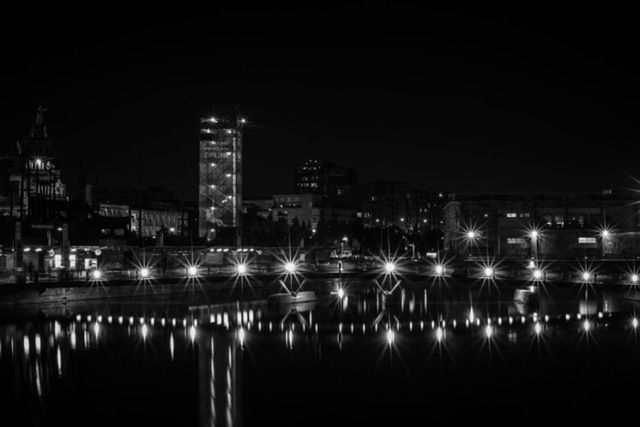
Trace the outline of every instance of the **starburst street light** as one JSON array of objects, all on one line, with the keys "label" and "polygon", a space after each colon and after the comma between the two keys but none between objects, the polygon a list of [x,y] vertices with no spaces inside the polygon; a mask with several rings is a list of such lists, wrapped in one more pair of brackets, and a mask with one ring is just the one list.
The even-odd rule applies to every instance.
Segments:
[{"label": "starburst street light", "polygon": [[536,280],[541,280],[543,276],[543,273],[541,269],[535,269],[533,273],[533,278]]},{"label": "starburst street light", "polygon": [[582,272],[582,277],[583,281],[588,282],[591,278],[591,273],[587,271],[583,271],[585,272]]},{"label": "starburst street light", "polygon": [[96,269],[91,272],[91,277],[95,280],[100,280],[102,276],[102,272],[98,269]]},{"label": "starburst street light", "polygon": [[634,284],[638,284],[639,279],[639,275],[635,273],[633,274],[632,274],[630,278],[632,283]]},{"label": "starburst street light", "polygon": [[495,272],[493,268],[491,267],[485,267],[483,272],[484,272],[485,279],[486,278],[491,278],[494,276]]},{"label": "starburst street light", "polygon": [[139,274],[142,279],[146,279],[149,278],[150,274],[150,270],[148,268],[144,267],[143,267],[139,269]]},{"label": "starburst street light", "polygon": [[292,274],[296,272],[297,267],[295,263],[290,261],[284,264],[284,268],[287,273]]},{"label": "starburst street light", "polygon": [[396,264],[393,262],[386,262],[384,265],[384,269],[387,274],[391,274],[395,272],[396,270]]},{"label": "starburst street light", "polygon": [[197,276],[198,274],[198,267],[194,265],[192,265],[187,268],[187,275],[191,278],[193,278]]},{"label": "starburst street light", "polygon": [[241,263],[236,266],[236,272],[240,275],[244,275],[248,272],[248,268],[246,264]]},{"label": "starburst street light", "polygon": [[439,264],[435,266],[435,271],[436,275],[441,276],[443,275],[445,271],[445,267],[441,264]]}]

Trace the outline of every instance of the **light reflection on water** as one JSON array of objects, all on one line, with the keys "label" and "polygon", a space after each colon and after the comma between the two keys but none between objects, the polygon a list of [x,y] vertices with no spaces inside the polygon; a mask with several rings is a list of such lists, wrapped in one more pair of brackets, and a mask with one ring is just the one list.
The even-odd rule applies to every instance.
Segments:
[{"label": "light reflection on water", "polygon": [[[434,357],[440,363],[463,363],[473,351],[472,359],[499,362],[505,357],[525,360],[533,347],[539,357],[553,358],[566,351],[566,342],[572,342],[575,350],[587,354],[596,350],[598,340],[610,333],[619,334],[636,344],[638,321],[633,307],[622,304],[615,292],[573,293],[571,298],[541,294],[535,303],[524,305],[509,300],[489,299],[473,292],[443,294],[440,290],[420,290],[402,289],[391,299],[371,288],[351,289],[348,295],[327,295],[317,302],[285,307],[270,307],[263,299],[212,304],[204,301],[122,304],[108,302],[70,307],[61,313],[54,309],[44,318],[28,317],[0,322],[0,359],[4,384],[17,396],[30,402],[30,406],[20,409],[44,413],[53,395],[78,383],[78,375],[106,364],[128,363],[133,358],[160,374],[166,370],[193,371],[192,380],[197,383],[197,392],[183,396],[196,402],[197,413],[190,424],[215,426],[242,425],[245,417],[243,410],[243,387],[255,385],[244,383],[244,369],[251,369],[245,355],[255,364],[263,358],[271,360],[282,349],[286,356],[270,368],[288,378],[288,364],[298,366],[300,361],[316,364],[313,360],[332,359],[332,351],[358,356],[339,360],[339,369],[349,369],[371,357],[376,360],[375,369],[383,371],[407,363],[406,369],[425,369],[406,361],[422,357],[425,364]],[[139,394],[147,393],[145,382],[131,381],[140,387]],[[4,378],[7,365],[14,374],[10,379]],[[327,384],[319,383],[318,388],[326,389]],[[563,347],[555,353],[554,344]],[[112,404],[127,404],[116,399]]]}]

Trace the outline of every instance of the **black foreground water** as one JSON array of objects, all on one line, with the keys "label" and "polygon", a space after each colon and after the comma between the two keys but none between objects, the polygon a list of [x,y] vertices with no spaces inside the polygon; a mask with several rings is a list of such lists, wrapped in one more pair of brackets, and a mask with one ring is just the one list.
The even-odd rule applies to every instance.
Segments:
[{"label": "black foreground water", "polygon": [[276,287],[204,295],[190,294],[169,298],[151,296],[124,301],[96,301],[63,306],[23,307],[5,311],[0,322],[0,425],[128,426],[385,425],[471,425],[479,423],[493,425],[605,425],[634,419],[640,381],[640,338],[635,303],[623,299],[628,291],[587,288],[576,285],[540,290],[531,305],[513,303],[514,286],[504,284],[406,283],[387,299],[369,282],[345,283],[345,297],[339,297],[337,280],[312,282],[320,300],[295,307],[270,307],[265,298]]}]

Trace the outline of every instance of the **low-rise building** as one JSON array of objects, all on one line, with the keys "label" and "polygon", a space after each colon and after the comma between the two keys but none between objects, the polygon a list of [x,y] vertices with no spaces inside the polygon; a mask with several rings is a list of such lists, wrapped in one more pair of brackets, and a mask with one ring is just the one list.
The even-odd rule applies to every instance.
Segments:
[{"label": "low-rise building", "polygon": [[444,221],[442,229],[444,234],[444,248],[455,253],[474,253],[493,256],[543,256],[574,257],[611,256],[615,254],[632,255],[640,243],[640,215],[639,206],[626,196],[606,191],[601,194],[473,194],[451,195],[443,211]]}]

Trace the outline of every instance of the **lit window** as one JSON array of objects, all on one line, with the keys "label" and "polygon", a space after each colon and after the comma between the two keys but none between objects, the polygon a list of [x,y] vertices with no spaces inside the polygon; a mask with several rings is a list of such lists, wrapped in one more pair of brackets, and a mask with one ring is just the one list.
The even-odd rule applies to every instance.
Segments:
[{"label": "lit window", "polygon": [[519,238],[519,237],[517,238],[507,238],[507,244],[513,245],[520,244],[524,244],[526,243],[524,238]]},{"label": "lit window", "polygon": [[578,243],[581,244],[596,244],[596,238],[594,237],[579,237],[578,239]]},{"label": "lit window", "polygon": [[506,214],[506,217],[509,218],[516,218],[517,216],[517,214],[513,212],[510,212]]}]

